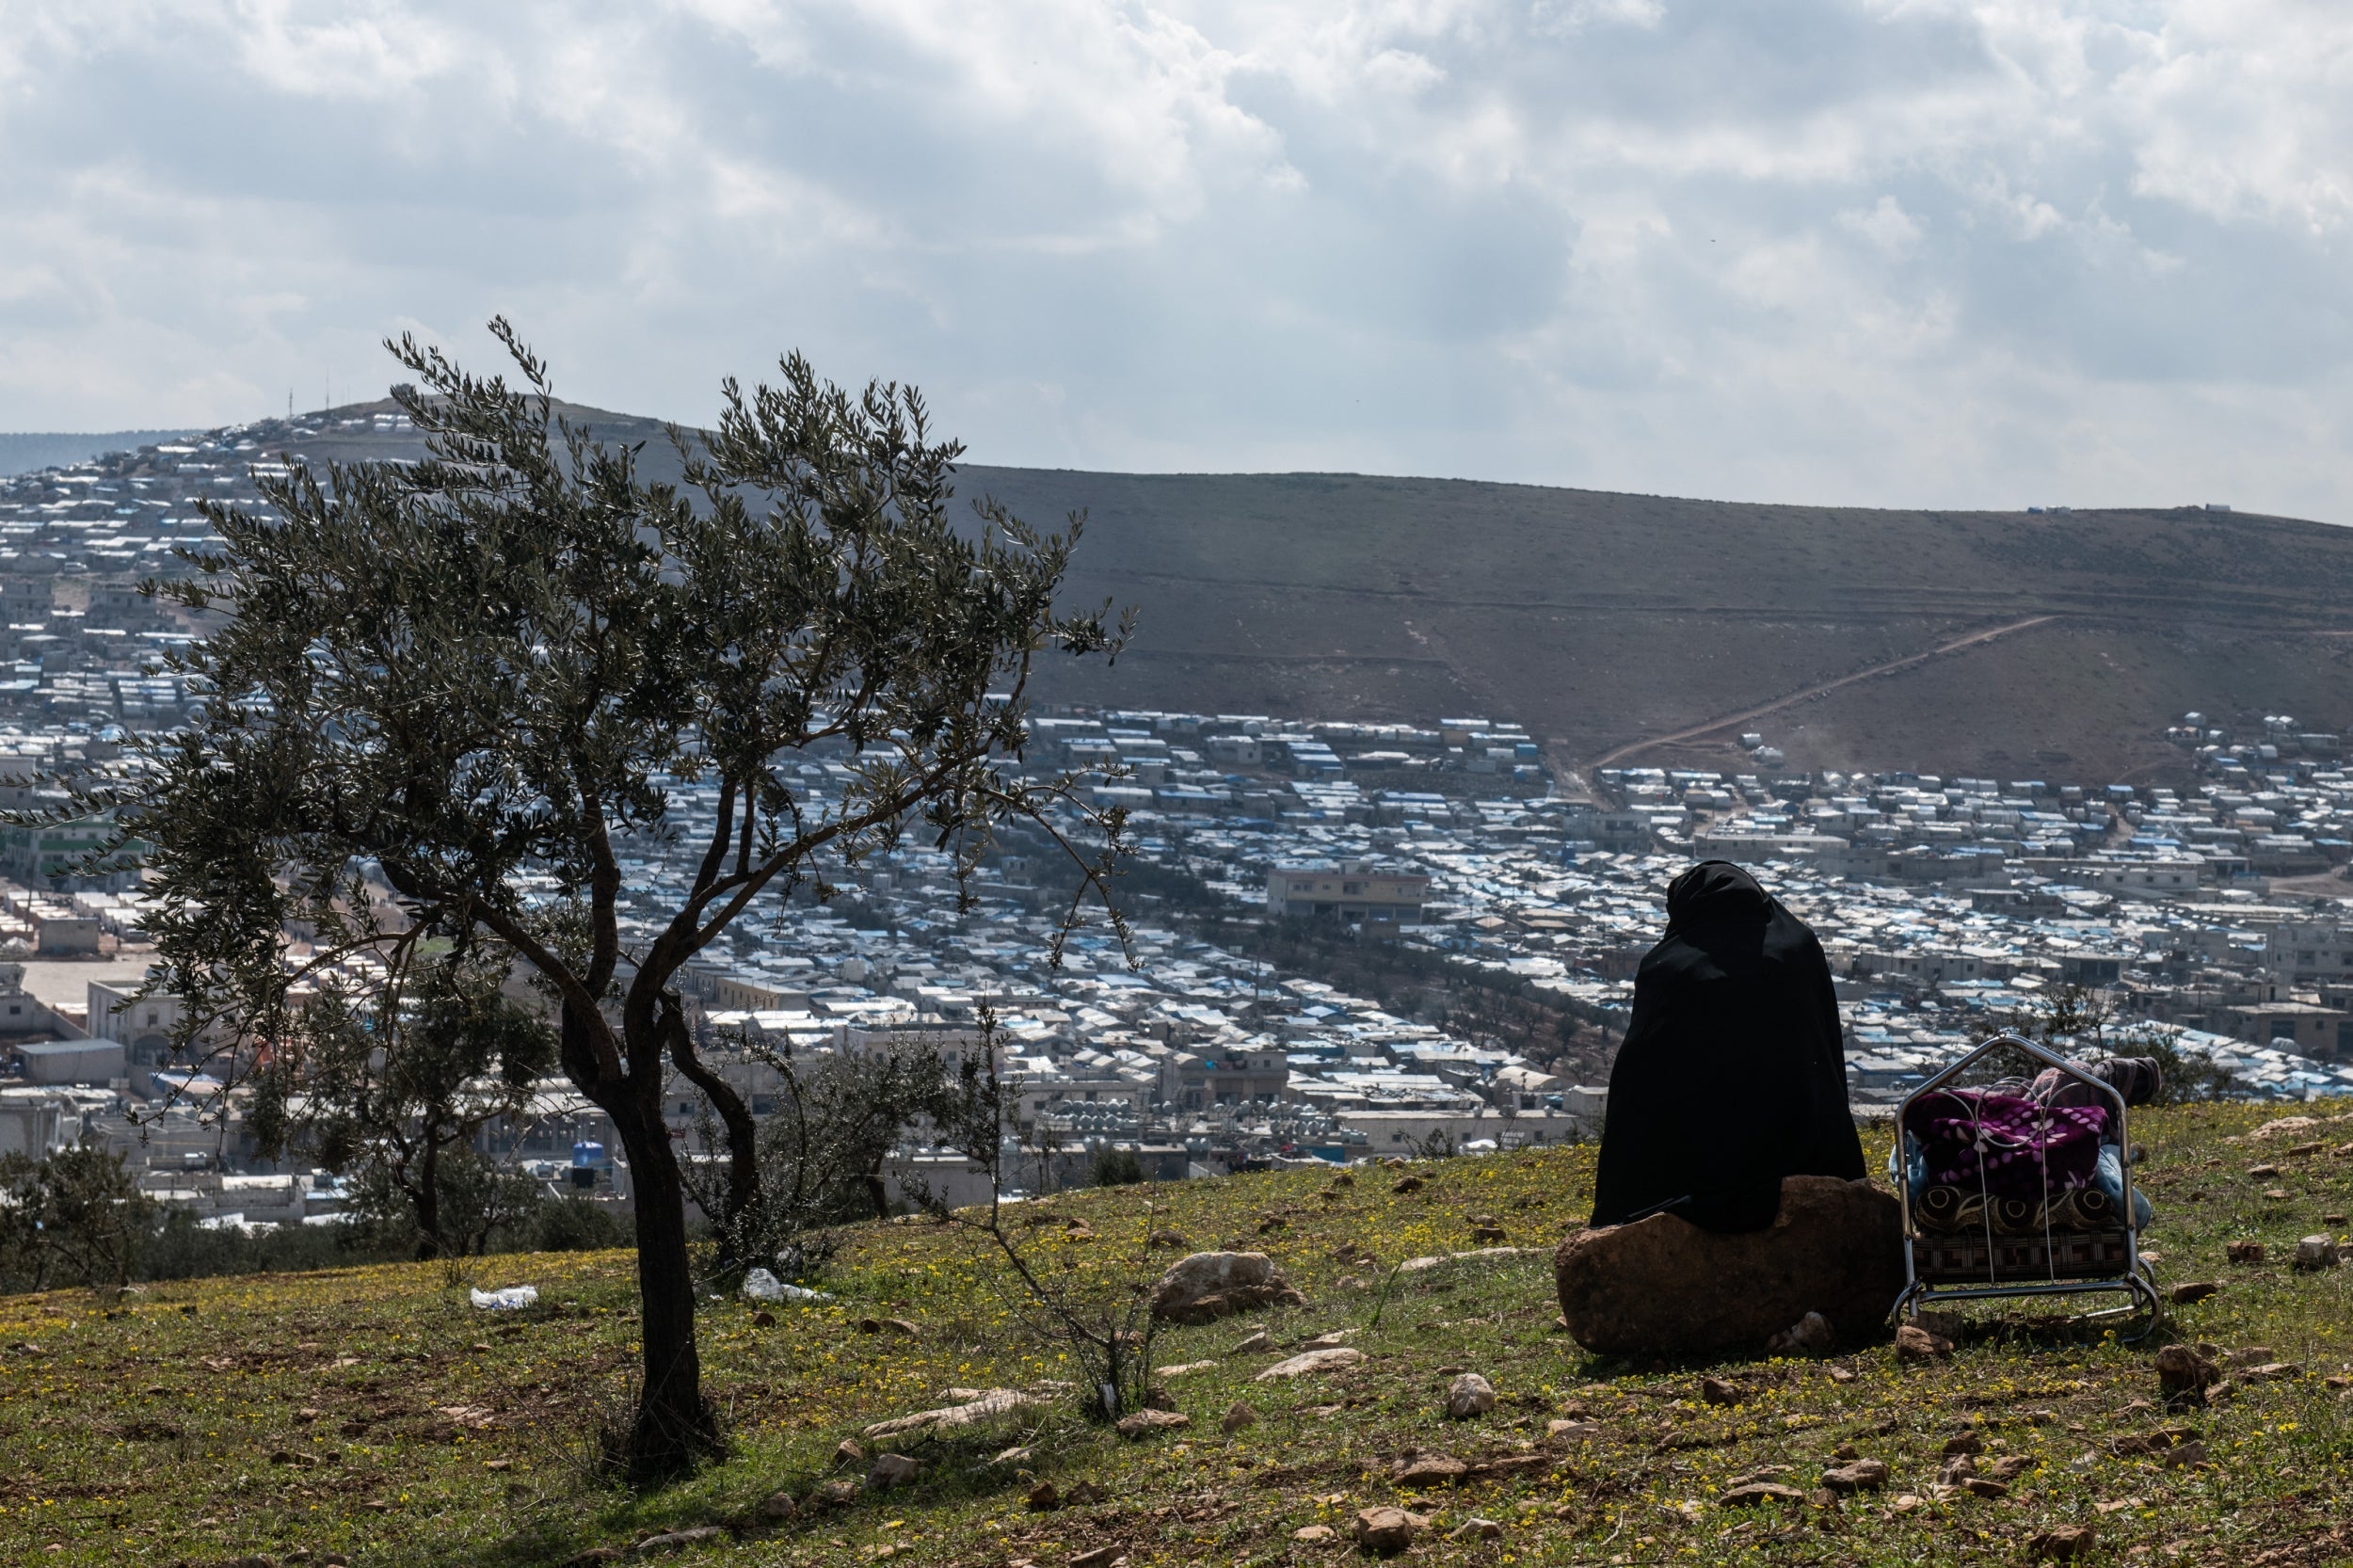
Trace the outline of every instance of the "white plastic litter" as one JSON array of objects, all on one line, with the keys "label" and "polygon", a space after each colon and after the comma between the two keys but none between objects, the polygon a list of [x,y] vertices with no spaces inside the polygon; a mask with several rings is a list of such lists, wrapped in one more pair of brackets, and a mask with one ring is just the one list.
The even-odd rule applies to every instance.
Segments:
[{"label": "white plastic litter", "polygon": [[538,1299],[538,1293],[534,1286],[522,1285],[488,1292],[475,1288],[470,1290],[472,1304],[476,1309],[494,1310],[508,1310],[525,1308],[535,1304]]},{"label": "white plastic litter", "polygon": [[772,1272],[764,1268],[754,1268],[747,1273],[743,1286],[744,1294],[749,1299],[764,1302],[785,1302],[805,1303],[829,1301],[833,1299],[830,1295],[806,1288],[779,1281]]}]

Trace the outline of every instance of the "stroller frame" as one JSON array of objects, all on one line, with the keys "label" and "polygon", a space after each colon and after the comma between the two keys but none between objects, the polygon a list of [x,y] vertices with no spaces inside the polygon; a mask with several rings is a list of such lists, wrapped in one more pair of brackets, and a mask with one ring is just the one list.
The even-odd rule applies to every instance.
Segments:
[{"label": "stroller frame", "polygon": [[[2161,1319],[2163,1309],[2153,1269],[2138,1256],[2127,1109],[2121,1092],[2049,1049],[2007,1031],[1985,1039],[1907,1095],[1898,1110],[1896,1129],[1898,1168],[1908,1114],[1915,1099],[1946,1087],[1972,1065],[2003,1046],[2013,1048],[2103,1095],[2113,1108],[2123,1182],[2120,1228],[2106,1232],[2054,1231],[2048,1237],[2009,1238],[2012,1248],[1958,1239],[1948,1245],[1956,1251],[1972,1250],[1984,1257],[1984,1278],[1976,1280],[1974,1257],[1968,1271],[1922,1256],[1923,1248],[1935,1244],[1916,1224],[1908,1168],[1897,1179],[1904,1246],[1906,1285],[1889,1315],[1915,1319],[1924,1305],[1941,1302],[2117,1292],[2129,1297],[2127,1304],[2084,1315],[2087,1320],[2143,1318],[2120,1336],[2130,1342],[2145,1337]],[[2021,1256],[2007,1266],[1999,1255],[2006,1250]]]}]

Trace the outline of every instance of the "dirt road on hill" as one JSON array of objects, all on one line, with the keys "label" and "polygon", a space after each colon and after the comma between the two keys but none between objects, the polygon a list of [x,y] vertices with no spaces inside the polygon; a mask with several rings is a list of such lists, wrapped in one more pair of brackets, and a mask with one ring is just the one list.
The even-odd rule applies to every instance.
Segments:
[{"label": "dirt road on hill", "polygon": [[1977,632],[1917,653],[1873,666],[1839,679],[1812,686],[1770,702],[1674,732],[1620,745],[1588,765],[1589,775],[1655,747],[1694,739],[1757,719],[1856,682],[1895,673],[1944,655],[1953,653],[2057,619],[2054,615],[2042,615]]}]

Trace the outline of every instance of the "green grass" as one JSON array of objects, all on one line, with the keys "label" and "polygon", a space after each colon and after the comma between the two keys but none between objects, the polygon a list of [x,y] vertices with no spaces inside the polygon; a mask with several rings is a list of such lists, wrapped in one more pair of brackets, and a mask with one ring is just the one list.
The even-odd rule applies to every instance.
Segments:
[{"label": "green grass", "polygon": [[[2301,1368],[2185,1416],[2160,1410],[2151,1352],[1980,1308],[1950,1364],[1905,1368],[1881,1342],[1823,1361],[1630,1366],[1589,1355],[1555,1329],[1548,1247],[1585,1212],[1593,1153],[1580,1148],[1415,1165],[1429,1185],[1401,1196],[1381,1170],[1335,1193],[1316,1172],[1066,1194],[1042,1208],[1091,1222],[1093,1241],[1038,1229],[1037,1252],[1074,1288],[1117,1295],[1173,1254],[1140,1264],[1147,1230],[1268,1249],[1313,1304],[1160,1335],[1155,1363],[1218,1362],[1165,1383],[1189,1430],[1131,1442],[1082,1418],[1070,1398],[957,1443],[904,1443],[925,1468],[916,1484],[768,1525],[760,1500],[865,1473],[833,1452],[866,1424],[942,1403],[949,1387],[1041,1389],[1072,1371],[1051,1345],[1023,1335],[998,1270],[968,1234],[917,1223],[861,1231],[826,1283],[840,1300],[758,1326],[744,1303],[710,1301],[702,1328],[708,1384],[732,1432],[733,1457],[683,1484],[641,1497],[596,1482],[587,1463],[596,1421],[619,1404],[632,1358],[631,1260],[623,1254],[515,1256],[469,1265],[471,1284],[536,1283],[542,1308],[514,1320],[471,1309],[456,1277],[433,1264],[158,1286],[112,1306],[77,1292],[0,1299],[0,1561],[215,1563],[244,1554],[345,1553],[355,1563],[554,1563],[664,1530],[716,1523],[731,1532],[665,1561],[1059,1565],[1105,1545],[1136,1563],[1339,1561],[1354,1548],[1294,1539],[1307,1526],[1345,1528],[1358,1507],[1399,1501],[1433,1518],[1415,1558],[1488,1563],[2022,1560],[2031,1536],[2058,1523],[2095,1523],[2101,1561],[2305,1563],[2353,1558],[2345,1512],[2353,1423],[2340,1376],[2353,1358],[2352,1270],[2298,1275],[2284,1261],[2296,1240],[2353,1202],[2353,1159],[2283,1154],[2294,1144],[2353,1140],[2353,1122],[2253,1145],[2233,1142],[2280,1111],[2210,1106],[2137,1116],[2166,1280],[2222,1279],[2217,1298],[2174,1311],[2171,1334]],[[1889,1489],[1833,1506],[1721,1506],[1729,1483],[1772,1465],[1805,1491],[1843,1444],[1893,1466]],[[2031,1463],[2001,1500],[1931,1496],[1944,1443],[1964,1431]],[[1258,1325],[1282,1345],[1348,1328],[1366,1363],[1287,1384],[1253,1382],[1269,1358],[1231,1350]],[[1532,1471],[1433,1492],[1400,1493],[1392,1469],[1415,1449],[1477,1460],[1539,1455]],[[1468,1215],[1495,1215],[1527,1254],[1379,1280],[1400,1259],[1472,1248]],[[2114,1452],[2116,1439],[2173,1424],[2193,1427],[2216,1463],[2191,1471]],[[1485,1373],[1502,1397],[1485,1418],[1450,1424],[1438,1408],[1452,1368]],[[1103,1501],[1036,1512],[1023,1500],[1036,1480],[1100,1486]],[[2267,1266],[2227,1266],[2227,1240],[2269,1242]],[[1703,1371],[1738,1384],[1743,1403],[1702,1403]],[[1546,1437],[1557,1418],[1589,1419],[1599,1433],[1571,1446]],[[1504,1527],[1490,1544],[1446,1539],[1474,1515]],[[907,1318],[919,1335],[859,1333],[859,1318]],[[1241,1400],[1258,1419],[1229,1437],[1219,1417]],[[1335,1259],[1342,1244],[1370,1249],[1385,1269]]]}]

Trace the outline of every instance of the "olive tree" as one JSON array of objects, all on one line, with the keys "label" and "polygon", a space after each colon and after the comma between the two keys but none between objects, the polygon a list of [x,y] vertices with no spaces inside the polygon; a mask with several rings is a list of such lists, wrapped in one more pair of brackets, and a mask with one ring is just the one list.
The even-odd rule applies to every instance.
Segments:
[{"label": "olive tree", "polygon": [[[741,1099],[699,1056],[677,984],[681,968],[759,901],[831,888],[827,876],[917,832],[974,870],[997,824],[1017,816],[1061,838],[1098,895],[1124,843],[1116,811],[1083,819],[1071,779],[1028,780],[1018,770],[1032,664],[1049,652],[1115,655],[1128,624],[1058,602],[1082,518],[1043,534],[988,500],[951,516],[956,441],[934,440],[917,391],[875,382],[856,392],[820,380],[797,354],[749,394],[729,379],[712,430],[671,433],[686,466],[678,487],[648,480],[636,447],[604,443],[558,414],[544,365],[503,321],[492,322],[518,377],[477,376],[407,336],[386,345],[416,379],[393,393],[425,440],[422,461],[307,467],[261,478],[262,506],[206,506],[221,544],[164,592],[223,619],[184,659],[201,703],[184,728],[148,740],[126,785],[79,791],[71,809],[115,808],[121,857],[144,867],[160,964],[152,984],[185,998],[181,1047],[238,1064],[300,1033],[299,1013],[320,975],[362,972],[385,998],[441,943],[494,942],[513,953],[552,999],[560,1069],[614,1124],[633,1188],[644,1362],[626,1468],[640,1482],[679,1473],[720,1443],[701,1388],[681,1172],[661,1109],[670,1074],[692,1080],[717,1108],[746,1197],[758,1188],[756,1129]],[[797,766],[811,746],[844,754],[850,777],[830,798],[806,792]],[[637,887],[623,868],[631,845],[669,847],[680,869],[674,885]],[[684,825],[673,782],[715,787],[715,819]],[[292,930],[311,934],[307,957],[288,958]]]}]

